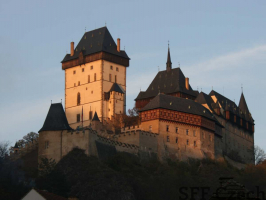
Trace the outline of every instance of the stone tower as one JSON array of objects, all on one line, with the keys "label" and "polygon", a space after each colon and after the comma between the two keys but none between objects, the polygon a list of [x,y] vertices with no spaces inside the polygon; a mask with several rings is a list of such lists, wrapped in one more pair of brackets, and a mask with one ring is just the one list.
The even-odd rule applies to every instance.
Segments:
[{"label": "stone tower", "polygon": [[117,114],[125,113],[126,109],[126,69],[129,65],[130,58],[127,56],[126,52],[120,49],[120,40],[118,37],[116,45],[106,26],[85,33],[76,47],[74,49],[74,42],[71,42],[71,53],[66,55],[62,62],[62,68],[65,72],[65,112],[69,123],[72,128],[83,125],[84,126],[88,126],[92,120],[94,112],[97,112],[101,122],[112,118]]}]

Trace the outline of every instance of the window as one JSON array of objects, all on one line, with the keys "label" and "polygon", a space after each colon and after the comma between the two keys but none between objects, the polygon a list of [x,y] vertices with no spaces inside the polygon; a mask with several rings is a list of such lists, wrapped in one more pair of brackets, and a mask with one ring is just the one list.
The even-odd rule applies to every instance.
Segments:
[{"label": "window", "polygon": [[84,68],[82,68],[82,72],[84,72]]},{"label": "window", "polygon": [[93,66],[91,66],[90,68],[92,71],[93,67]]},{"label": "window", "polygon": [[193,130],[193,136],[196,137],[196,132],[197,131]]},{"label": "window", "polygon": [[169,132],[169,125],[166,125],[166,131]]},{"label": "window", "polygon": [[80,114],[77,114],[77,122],[80,122]]},{"label": "window", "polygon": [[117,81],[117,75],[115,75],[115,84]]},{"label": "window", "polygon": [[73,74],[76,74],[76,71],[74,69]]},{"label": "window", "polygon": [[189,130],[187,128],[186,130],[186,135],[190,134],[189,133]]},{"label": "window", "polygon": [[178,128],[177,126],[175,132],[178,133]]},{"label": "window", "polygon": [[94,73],[94,81],[96,81],[96,73]]},{"label": "window", "polygon": [[76,87],[76,83],[74,83],[74,87]]},{"label": "window", "polygon": [[112,76],[113,75],[109,74],[109,79],[110,83],[112,80]]},{"label": "window", "polygon": [[77,105],[80,105],[80,93],[78,93],[77,96]]},{"label": "window", "polygon": [[48,149],[49,147],[49,141],[45,141],[45,149]]},{"label": "window", "polygon": [[88,83],[90,83],[90,75],[88,75]]},{"label": "window", "polygon": [[187,145],[189,145],[189,140],[187,138]]},{"label": "window", "polygon": [[113,70],[113,66],[110,66],[110,69]]},{"label": "window", "polygon": [[178,143],[178,137],[176,137],[176,143]]},{"label": "window", "polygon": [[78,86],[80,86],[80,81],[78,81]]},{"label": "window", "polygon": [[167,138],[167,142],[170,142],[170,139],[168,135]]},{"label": "window", "polygon": [[149,131],[152,132],[152,125],[149,126]]},{"label": "window", "polygon": [[119,71],[118,67],[116,67],[116,71]]},{"label": "window", "polygon": [[91,121],[93,113],[91,110],[89,113],[89,118]]},{"label": "window", "polygon": [[196,145],[196,141],[194,141],[194,147],[198,146]]}]

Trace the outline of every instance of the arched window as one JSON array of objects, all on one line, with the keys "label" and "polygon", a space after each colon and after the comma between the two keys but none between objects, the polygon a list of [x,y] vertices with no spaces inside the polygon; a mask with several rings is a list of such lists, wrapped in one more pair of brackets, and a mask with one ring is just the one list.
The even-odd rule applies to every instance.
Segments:
[{"label": "arched window", "polygon": [[80,93],[78,93],[77,96],[77,105],[80,105]]},{"label": "arched window", "polygon": [[94,73],[94,81],[96,81],[96,73]]},{"label": "arched window", "polygon": [[109,79],[110,83],[112,80],[112,76],[113,75],[109,74]]}]

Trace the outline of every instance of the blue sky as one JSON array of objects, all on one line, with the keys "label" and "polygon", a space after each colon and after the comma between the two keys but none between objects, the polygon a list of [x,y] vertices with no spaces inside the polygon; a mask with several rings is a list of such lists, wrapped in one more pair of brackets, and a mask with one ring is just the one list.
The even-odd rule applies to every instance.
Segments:
[{"label": "blue sky", "polygon": [[266,0],[251,1],[235,0],[191,0],[157,1],[139,0],[131,1],[125,0],[99,1],[38,1],[34,0],[17,1],[0,1],[0,67],[1,71],[0,86],[1,99],[0,108],[0,118],[1,124],[0,141],[7,140],[13,143],[31,131],[37,132],[42,126],[49,108],[51,101],[56,102],[64,101],[64,73],[61,69],[61,61],[70,48],[70,42],[73,41],[77,44],[84,33],[86,27],[87,31],[104,26],[106,22],[108,28],[114,39],[121,37],[121,44],[131,59],[127,74],[127,108],[133,108],[134,100],[140,89],[145,90],[158,71],[158,65],[161,71],[165,69],[167,50],[167,41],[170,41],[171,54],[173,67],[178,67],[178,61],[185,76],[190,77],[190,83],[193,89],[202,88],[203,92],[209,93],[213,89],[233,100],[238,104],[241,93],[241,84],[243,84],[244,92],[248,105],[256,124],[255,129],[255,143],[266,150],[266,139],[264,128],[264,114],[266,110],[264,103],[266,96],[265,88],[266,84],[265,76],[266,68],[266,28],[265,24],[266,14]]}]

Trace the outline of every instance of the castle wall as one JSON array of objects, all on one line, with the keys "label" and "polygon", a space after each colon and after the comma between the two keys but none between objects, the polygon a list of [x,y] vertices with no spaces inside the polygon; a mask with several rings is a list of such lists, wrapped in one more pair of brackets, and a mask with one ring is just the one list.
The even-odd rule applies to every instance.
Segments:
[{"label": "castle wall", "polygon": [[57,163],[62,157],[62,144],[61,135],[66,131],[42,131],[41,133],[40,131],[39,138],[38,154],[39,160],[41,157],[45,157],[49,159],[51,158],[55,160]]},{"label": "castle wall", "polygon": [[254,145],[254,134],[251,135],[246,129],[242,128],[230,122],[223,118],[218,116],[217,118],[219,121],[225,128],[222,129],[222,136],[223,134],[222,142],[222,146],[223,152],[227,155],[238,153],[240,157],[244,162],[254,164],[254,149],[253,151]]},{"label": "castle wall", "polygon": [[[141,126],[144,131],[149,131],[152,126],[152,131],[160,133],[156,138],[157,142],[157,148],[154,143],[148,144],[153,148],[157,149],[160,160],[168,157],[182,160],[186,160],[188,157],[197,158],[209,157],[214,158],[215,151],[214,148],[214,132],[207,129],[200,128],[199,126],[195,126],[181,123],[167,121],[165,120],[153,120],[149,121],[145,121],[141,123]],[[142,140],[149,142],[148,138],[147,140]],[[145,145],[140,145],[140,147]]]}]

